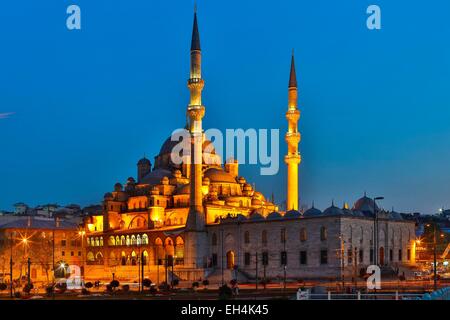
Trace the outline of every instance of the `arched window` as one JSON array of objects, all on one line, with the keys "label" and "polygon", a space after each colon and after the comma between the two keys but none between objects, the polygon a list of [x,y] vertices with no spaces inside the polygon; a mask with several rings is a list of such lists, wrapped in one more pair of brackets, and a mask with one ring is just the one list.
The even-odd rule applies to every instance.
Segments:
[{"label": "arched window", "polygon": [[121,244],[122,246],[126,245],[126,242],[125,237],[123,234],[120,239],[121,239]]},{"label": "arched window", "polygon": [[268,231],[264,230],[262,232],[262,241],[263,245],[267,245],[267,232]]},{"label": "arched window", "polygon": [[121,245],[120,238],[119,236],[116,236],[115,242],[117,246],[120,245]]},{"label": "arched window", "polygon": [[320,230],[320,237],[321,241],[323,241],[327,240],[327,228],[323,226],[322,226]]},{"label": "arched window", "polygon": [[171,220],[169,217],[166,221],[166,225],[170,226],[171,224]]},{"label": "arched window", "polygon": [[300,241],[303,242],[307,240],[307,233],[306,228],[301,228],[300,233]]},{"label": "arched window", "polygon": [[136,265],[137,263],[137,256],[135,251],[132,251],[131,258],[131,263],[132,265]]},{"label": "arched window", "polygon": [[140,235],[137,235],[136,239],[136,243],[137,245],[141,245],[141,239]]},{"label": "arched window", "polygon": [[124,251],[122,251],[121,254],[121,265],[126,265],[127,259],[127,257]]},{"label": "arched window", "polygon": [[103,264],[103,254],[101,252],[97,252],[96,256],[95,257],[96,263],[101,264]]},{"label": "arched window", "polygon": [[142,264],[145,265],[148,263],[148,252],[144,250],[143,252],[142,259],[143,257]]},{"label": "arched window", "polygon": [[142,244],[147,245],[149,243],[148,239],[148,235],[147,234],[143,234],[142,239]]},{"label": "arched window", "polygon": [[95,259],[93,252],[89,252],[87,253],[87,257],[86,257],[88,262],[92,262],[96,260]]},{"label": "arched window", "polygon": [[217,237],[216,233],[213,233],[212,238],[212,245],[215,246],[217,245]]},{"label": "arched window", "polygon": [[98,237],[96,237],[95,240],[95,246],[100,246],[100,242]]},{"label": "arched window", "polygon": [[131,243],[132,245],[136,245],[136,239],[135,235],[132,235],[131,238]]},{"label": "arched window", "polygon": [[109,239],[109,243],[107,243],[111,246],[115,246],[116,244],[115,238],[114,236],[110,236]]},{"label": "arched window", "polygon": [[244,236],[244,242],[245,244],[249,244],[250,242],[250,236],[249,231],[245,231]]},{"label": "arched window", "polygon": [[100,246],[103,246],[103,237],[100,237]]},{"label": "arched window", "polygon": [[155,239],[155,264],[160,265],[162,265],[165,254],[162,241],[159,237]]},{"label": "arched window", "polygon": [[91,246],[91,240],[88,236],[87,239],[87,246]]},{"label": "arched window", "polygon": [[176,262],[177,264],[181,262],[184,257],[184,241],[182,237],[180,236],[179,235],[176,239],[176,250],[175,248]]},{"label": "arched window", "polygon": [[127,235],[126,238],[126,245],[129,246],[131,244],[129,235]]}]

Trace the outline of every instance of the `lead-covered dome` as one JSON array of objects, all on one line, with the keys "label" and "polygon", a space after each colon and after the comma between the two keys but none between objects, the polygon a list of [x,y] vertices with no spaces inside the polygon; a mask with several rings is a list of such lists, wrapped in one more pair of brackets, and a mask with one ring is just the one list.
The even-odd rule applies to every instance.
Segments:
[{"label": "lead-covered dome", "polygon": [[290,210],[285,213],[284,218],[299,218],[301,217],[301,213],[299,211],[295,210]]},{"label": "lead-covered dome", "polygon": [[[364,213],[374,213],[374,200],[366,196],[366,194],[364,194],[364,196],[356,201],[353,207],[354,210],[358,210]],[[376,204],[376,210],[379,211],[379,208]]]},{"label": "lead-covered dome", "polygon": [[341,208],[336,207],[333,203],[332,206],[326,209],[323,213],[324,216],[336,216],[343,215],[345,214]]},{"label": "lead-covered dome", "polygon": [[314,207],[314,204],[313,206],[305,211],[303,215],[305,217],[311,217],[318,216],[322,215],[322,211]]}]

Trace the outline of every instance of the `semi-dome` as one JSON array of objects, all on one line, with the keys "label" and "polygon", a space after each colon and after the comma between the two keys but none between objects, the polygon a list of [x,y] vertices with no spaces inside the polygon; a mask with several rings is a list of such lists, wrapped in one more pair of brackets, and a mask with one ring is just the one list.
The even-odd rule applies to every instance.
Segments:
[{"label": "semi-dome", "polygon": [[344,214],[343,210],[337,207],[333,204],[331,204],[333,205],[325,210],[324,209],[323,215],[325,216],[329,216],[344,215]]},{"label": "semi-dome", "polygon": [[[354,210],[358,210],[363,212],[364,213],[374,213],[374,200],[366,196],[366,194],[364,194],[364,196],[356,201],[353,207]],[[376,209],[378,212],[379,208],[376,204]]]},{"label": "semi-dome", "polygon": [[285,213],[284,218],[299,218],[301,217],[301,213],[299,211],[295,210],[290,210]]},{"label": "semi-dome", "polygon": [[274,212],[276,211],[272,212],[267,216],[267,220],[275,220],[282,219],[283,216],[278,212]]},{"label": "semi-dome", "polygon": [[208,168],[204,173],[204,177],[205,177],[209,178],[210,182],[221,182],[232,183],[236,183],[236,179],[230,174],[221,169],[217,168]]},{"label": "semi-dome", "polygon": [[305,217],[310,217],[322,215],[322,211],[314,207],[314,204],[313,206],[305,211],[303,215]]}]

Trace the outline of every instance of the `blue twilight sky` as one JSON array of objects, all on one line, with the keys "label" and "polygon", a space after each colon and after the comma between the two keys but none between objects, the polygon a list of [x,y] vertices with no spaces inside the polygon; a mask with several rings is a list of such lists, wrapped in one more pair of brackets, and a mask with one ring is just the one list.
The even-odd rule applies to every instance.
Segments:
[{"label": "blue twilight sky", "polygon": [[[286,130],[287,87],[291,48],[295,48],[301,116],[299,127],[302,133],[300,186],[301,202],[309,205],[314,199],[317,207],[324,209],[334,200],[340,206],[345,200],[352,204],[366,190],[369,196],[384,196],[383,207],[399,211],[432,213],[442,206],[450,207],[450,48],[449,1],[352,0],[228,1],[198,0],[198,10],[205,84],[203,99],[206,109],[204,128],[280,128],[280,173],[276,176],[260,176],[258,166],[245,166],[239,171],[269,197],[273,191],[278,204],[285,199],[285,166],[282,158],[286,151],[283,137]],[[189,53],[193,14],[193,1],[136,0],[132,1],[80,0],[20,0],[4,2],[0,13],[0,209],[11,209],[13,203],[20,201],[33,205],[51,202],[89,204],[98,203],[114,183],[136,175],[136,162],[145,153],[153,160],[165,138],[176,128],[183,126],[189,94],[186,85],[189,67]],[[375,2],[382,9],[382,31],[369,31],[366,27],[366,8]],[[69,31],[66,27],[66,8],[71,4],[79,4],[82,12],[82,31]]]}]

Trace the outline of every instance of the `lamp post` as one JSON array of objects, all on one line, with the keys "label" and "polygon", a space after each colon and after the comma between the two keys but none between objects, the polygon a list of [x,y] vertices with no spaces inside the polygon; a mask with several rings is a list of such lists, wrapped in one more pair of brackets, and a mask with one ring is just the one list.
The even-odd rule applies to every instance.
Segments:
[{"label": "lamp post", "polygon": [[437,226],[435,222],[432,223],[425,226],[429,227],[433,226],[433,283],[434,291],[438,290],[437,289],[437,239],[436,232]]},{"label": "lamp post", "polygon": [[10,297],[13,298],[13,260],[12,256],[13,250],[13,234],[11,231],[10,236]]},{"label": "lamp post", "polygon": [[84,230],[79,231],[79,233],[81,237],[81,248],[82,252],[81,257],[82,261],[81,262],[82,266],[82,270],[81,275],[83,281],[84,279],[85,268],[84,261],[85,261],[84,256],[84,237],[86,233]]},{"label": "lamp post", "polygon": [[376,201],[378,200],[382,200],[385,198],[383,197],[376,197],[373,199],[374,207],[374,264],[378,266],[378,254],[379,256],[378,249],[378,215]]}]

